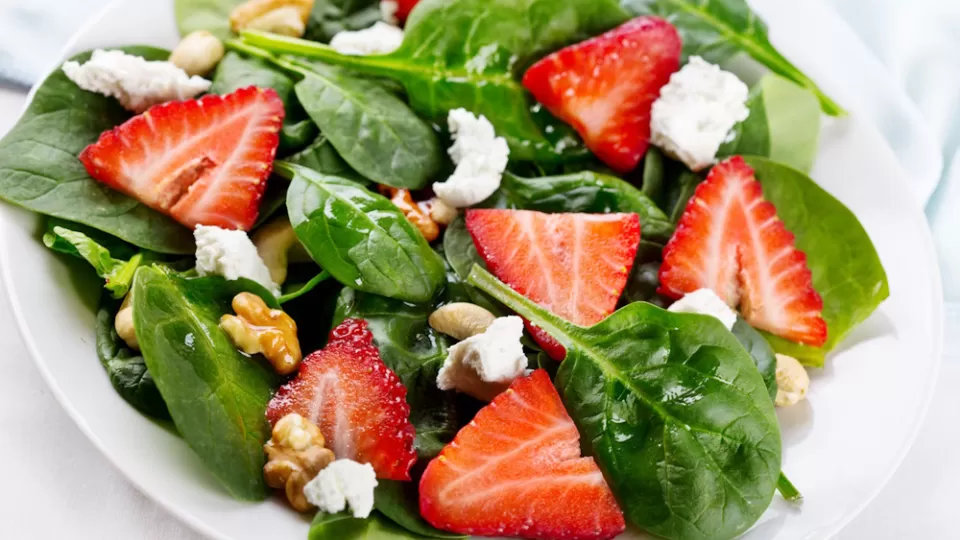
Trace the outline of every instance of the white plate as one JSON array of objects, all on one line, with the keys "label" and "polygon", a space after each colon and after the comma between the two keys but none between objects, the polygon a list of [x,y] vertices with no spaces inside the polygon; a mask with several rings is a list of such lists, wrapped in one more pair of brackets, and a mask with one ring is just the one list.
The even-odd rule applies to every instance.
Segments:
[{"label": "white plate", "polygon": [[[826,369],[814,374],[808,403],[781,414],[786,452],[783,468],[806,496],[801,510],[777,501],[747,537],[753,539],[825,539],[840,529],[876,495],[902,460],[922,420],[937,373],[942,337],[942,311],[939,275],[933,245],[923,215],[907,186],[909,179],[877,131],[854,118],[827,123],[814,178],[855,212],[875,243],[890,278],[891,298],[833,354]],[[201,532],[217,538],[236,540],[305,539],[309,521],[291,512],[278,499],[261,504],[239,503],[228,497],[179,438],[132,410],[112,389],[94,353],[94,309],[99,283],[80,279],[67,262],[46,250],[40,242],[40,221],[35,215],[0,204],[0,269],[25,343],[60,402],[96,446],[145,493]],[[133,43],[173,46],[177,40],[171,1],[143,2],[131,0],[114,4],[75,38],[68,52]],[[775,41],[830,91],[843,89],[829,48],[810,48],[803,42],[806,32],[774,33]],[[798,3],[760,1],[762,14],[770,20],[803,20],[804,8]],[[856,93],[837,92],[843,101]],[[849,107],[856,112],[864,106],[859,102]]]}]

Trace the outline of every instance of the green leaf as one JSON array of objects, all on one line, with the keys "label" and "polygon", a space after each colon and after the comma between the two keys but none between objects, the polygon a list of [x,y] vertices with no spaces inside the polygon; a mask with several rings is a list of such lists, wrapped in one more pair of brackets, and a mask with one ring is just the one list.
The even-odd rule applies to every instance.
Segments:
[{"label": "green leaf", "polygon": [[690,199],[693,195],[697,187],[706,177],[684,168],[667,186],[666,196],[662,208],[664,208],[672,223],[678,223]]},{"label": "green leaf", "polygon": [[170,414],[142,356],[129,348],[117,334],[114,322],[121,303],[103,294],[96,318],[96,345],[99,359],[109,377],[112,386],[122,398],[139,411],[149,416],[162,420],[170,420]]},{"label": "green leaf", "polygon": [[293,96],[294,81],[283,72],[264,59],[248,56],[243,56],[233,51],[228,51],[217,67],[209,93],[223,95],[251,86],[274,89],[284,104],[285,109],[289,107]]},{"label": "green leaf", "polygon": [[421,517],[419,506],[419,496],[418,483],[379,479],[374,498],[376,510],[417,537],[447,539],[468,538],[464,535],[442,531],[433,527]]},{"label": "green leaf", "polygon": [[366,320],[384,363],[397,374],[407,389],[407,401],[411,408],[411,419],[416,431],[416,448],[421,459],[429,459],[437,455],[443,447],[453,439],[458,429],[452,393],[437,389],[436,377],[447,355],[448,338],[434,331],[428,324],[428,318],[433,309],[433,305],[416,305],[344,288],[337,305],[334,327],[348,317]]},{"label": "green leaf", "polygon": [[764,381],[771,400],[775,399],[777,392],[776,369],[777,363],[774,351],[761,333],[748,324],[743,318],[739,316],[731,331],[745,349],[753,359]]},{"label": "green leaf", "polygon": [[410,223],[399,209],[383,196],[369,191],[359,184],[343,178],[323,174],[292,164],[277,162],[274,167],[277,173],[291,180],[287,201],[288,213],[297,236],[313,259],[336,279],[345,285],[363,291],[411,302],[427,302],[434,298],[444,283],[445,275],[443,264],[419,231]]},{"label": "green leaf", "polygon": [[443,252],[446,260],[453,271],[457,280],[456,285],[462,288],[467,297],[466,299],[457,299],[457,301],[465,301],[476,304],[486,309],[495,315],[500,315],[504,314],[504,308],[495,300],[466,282],[472,267],[476,264],[486,269],[486,263],[480,255],[466,226],[465,219],[459,215],[448,227],[443,238]]},{"label": "green leaf", "polygon": [[[97,141],[102,132],[115,128],[131,117],[114,98],[81,90],[58,68],[40,86],[25,113],[14,127],[0,142],[0,199],[34,212],[82,224],[105,232],[132,244],[160,253],[192,253],[194,249],[193,235],[190,229],[91,178],[77,157],[84,148]],[[166,60],[170,51],[148,47],[123,47],[119,50],[151,60]],[[81,63],[89,59],[91,53],[85,52],[70,58]]]},{"label": "green leaf", "polygon": [[330,277],[329,273],[325,271],[321,271],[307,282],[303,283],[290,284],[288,283],[284,285],[284,294],[277,301],[281,304],[294,300],[308,293],[317,287],[317,286]]},{"label": "green leaf", "polygon": [[812,169],[817,154],[820,128],[820,107],[815,95],[810,91],[774,74],[767,74],[752,89],[747,105],[750,111],[748,118],[734,128],[734,139],[724,144],[718,152],[718,159],[736,155],[754,155],[768,157],[772,160],[785,164],[806,173]]},{"label": "green leaf", "polygon": [[367,519],[355,518],[345,511],[337,514],[318,513],[311,524],[308,537],[309,540],[398,540],[416,538],[420,538],[405,530],[375,511]]},{"label": "green leaf", "polygon": [[374,182],[407,189],[422,189],[440,171],[443,155],[436,132],[413,112],[402,100],[373,81],[361,79],[346,75],[340,70],[314,65],[311,71],[295,87],[296,94],[305,110],[344,160],[355,170]]},{"label": "green leaf", "polygon": [[230,27],[229,18],[230,13],[238,6],[246,2],[248,0],[174,0],[174,10],[177,26],[182,37],[197,30],[208,30],[222,40],[226,40],[233,35]]},{"label": "green leaf", "polygon": [[819,89],[816,84],[778,52],[769,41],[766,24],[752,11],[745,0],[621,0],[621,5],[634,15],[655,15],[665,18],[677,27],[683,39],[685,56],[699,55],[715,63],[728,58],[741,50],[774,72],[808,89],[816,94],[824,111],[831,116],[841,116],[846,114],[842,108]]},{"label": "green leaf", "polygon": [[262,500],[269,493],[261,472],[265,462],[263,447],[270,434],[270,427],[265,417],[266,407],[278,383],[277,377],[260,361],[240,353],[219,326],[221,315],[232,312],[231,301],[237,293],[247,290],[259,295],[272,307],[278,308],[276,301],[261,287],[247,280],[228,281],[218,276],[188,279],[150,267],[142,267],[137,273],[134,283],[134,324],[144,360],[168,408],[178,431],[208,469],[234,497],[244,500]]},{"label": "green leaf", "polygon": [[303,39],[327,43],[338,33],[342,31],[354,31],[368,28],[378,21],[382,20],[382,13],[380,9],[380,0],[316,0],[305,34]]},{"label": "green leaf", "polygon": [[287,162],[302,166],[323,174],[345,178],[363,184],[368,184],[370,181],[351,168],[340,156],[325,136],[321,135],[304,150],[288,158]]},{"label": "green leaf", "polygon": [[732,538],[750,528],[771,502],[780,475],[781,443],[776,415],[763,380],[752,360],[734,336],[713,317],[669,312],[647,303],[632,303],[590,328],[579,327],[544,310],[478,267],[474,267],[469,282],[498,299],[560,342],[568,352],[555,381],[566,406],[607,479],[626,517],[635,525],[659,536],[675,539]]},{"label": "green leaf", "polygon": [[279,151],[284,155],[301,151],[317,139],[320,134],[319,128],[314,124],[312,120],[304,119],[291,122],[285,119],[283,127],[280,132],[280,142]]},{"label": "green leaf", "polygon": [[828,326],[828,339],[822,349],[798,344],[773,336],[766,337],[776,351],[796,358],[806,364],[818,366],[823,364],[825,355],[843,340],[852,329],[867,318],[890,294],[885,272],[878,255],[866,231],[852,212],[803,173],[789,167],[761,157],[746,157],[746,161],[755,170],[757,179],[762,186],[764,198],[776,206],[778,215],[788,230],[795,235],[797,248],[806,254],[808,266],[813,274],[813,285],[823,299],[823,316]]},{"label": "green leaf", "polygon": [[632,269],[621,297],[621,304],[626,304],[643,301],[662,307],[668,306],[672,301],[665,297],[658,294],[657,290],[660,284],[659,279],[659,273],[662,261],[663,244],[652,242],[642,238],[637,251]]},{"label": "green leaf", "polygon": [[504,175],[500,189],[501,207],[552,212],[611,213],[615,212],[634,213],[639,214],[643,238],[665,243],[673,235],[674,225],[655,203],[635,187],[619,178],[587,171],[568,175],[533,178],[522,178],[509,173]]},{"label": "green leaf", "polygon": [[653,201],[661,200],[663,195],[666,176],[664,157],[660,150],[653,146],[650,146],[645,155],[643,167],[641,192]]},{"label": "green leaf", "polygon": [[406,24],[406,37],[400,49],[386,56],[345,56],[322,44],[258,32],[243,32],[243,42],[272,51],[319,59],[375,76],[396,80],[404,86],[412,108],[438,125],[446,126],[448,111],[461,107],[488,118],[494,125],[497,133],[509,142],[512,158],[517,160],[555,162],[583,158],[587,153],[571,129],[535,105],[520,83],[523,72],[534,62],[546,54],[570,44],[585,40],[623,23],[628,17],[615,0],[568,0],[561,2],[544,2],[540,0],[422,0]]},{"label": "green leaf", "polygon": [[102,246],[84,233],[54,225],[43,237],[44,244],[50,249],[78,257],[88,262],[100,277],[105,280],[105,287],[111,294],[113,298],[121,298],[126,295],[131,285],[136,271],[144,261],[144,255],[140,253],[135,254],[128,260],[114,259],[108,249]]}]

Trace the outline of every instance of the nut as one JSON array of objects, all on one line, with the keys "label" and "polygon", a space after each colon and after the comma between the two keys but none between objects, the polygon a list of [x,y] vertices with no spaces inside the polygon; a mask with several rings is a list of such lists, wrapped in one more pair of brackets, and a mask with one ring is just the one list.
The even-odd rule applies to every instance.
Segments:
[{"label": "nut", "polygon": [[131,349],[135,351],[139,351],[139,346],[134,327],[133,316],[133,308],[132,304],[134,291],[130,290],[124,299],[118,312],[115,318],[115,329],[118,335],[127,345]]},{"label": "nut", "polygon": [[491,312],[477,305],[469,303],[452,303],[443,306],[434,311],[429,317],[428,322],[433,329],[461,341],[480,334],[486,331],[496,318]]},{"label": "nut", "polygon": [[430,218],[436,223],[443,226],[449,226],[456,218],[458,214],[458,210],[454,207],[449,205],[439,198],[432,198],[428,203]]},{"label": "nut", "polygon": [[250,0],[231,11],[230,24],[233,31],[238,32],[244,29],[250,29],[261,30],[300,38],[303,34],[314,5],[314,0]]},{"label": "nut", "polygon": [[186,72],[190,76],[196,75],[201,76],[210,72],[218,64],[225,54],[224,46],[220,40],[208,31],[201,30],[190,33],[182,40],[169,57],[169,61]]},{"label": "nut", "polygon": [[310,421],[295,413],[291,413],[281,418],[273,428],[271,440],[263,447],[268,460],[264,468],[264,477],[267,484],[274,489],[284,489],[288,500],[293,508],[301,512],[306,512],[313,508],[304,495],[302,488],[335,459],[333,452],[325,447],[325,440],[319,428]]},{"label": "nut", "polygon": [[775,400],[776,407],[788,407],[796,404],[805,399],[810,382],[808,374],[799,361],[792,357],[780,354],[776,354],[777,361],[776,378],[778,390]]},{"label": "nut", "polygon": [[400,209],[409,221],[414,224],[428,242],[436,240],[439,236],[439,227],[431,218],[413,199],[409,190],[396,188],[380,184],[379,189],[380,193],[390,198],[391,202]]},{"label": "nut", "polygon": [[229,336],[237,348],[248,354],[262,354],[273,366],[276,372],[282,375],[287,375],[296,371],[301,360],[301,352],[297,336],[297,326],[293,319],[283,311],[270,309],[260,297],[251,293],[244,292],[237,295],[232,302],[232,306],[237,316],[226,314],[221,318],[220,326]]},{"label": "nut", "polygon": [[273,281],[281,286],[286,280],[289,262],[311,262],[312,260],[298,240],[287,216],[281,216],[271,221],[256,231],[252,237],[252,241],[256,247],[259,255],[269,269]]}]

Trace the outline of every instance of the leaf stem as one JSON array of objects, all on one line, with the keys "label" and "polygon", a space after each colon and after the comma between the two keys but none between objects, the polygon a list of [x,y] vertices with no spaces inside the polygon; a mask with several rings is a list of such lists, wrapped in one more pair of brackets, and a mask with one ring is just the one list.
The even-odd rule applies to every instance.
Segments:
[{"label": "leaf stem", "polygon": [[798,503],[802,502],[803,498],[802,494],[799,491],[786,476],[782,471],[777,482],[777,488],[785,500],[794,503]]},{"label": "leaf stem", "polygon": [[281,296],[277,299],[280,304],[282,304],[295,299],[309,292],[313,289],[320,283],[331,277],[331,275],[325,270],[323,270],[298,289],[287,294]]},{"label": "leaf stem", "polygon": [[289,54],[314,59],[318,59],[336,65],[353,69],[360,72],[380,76],[388,76],[395,75],[398,68],[394,63],[384,61],[384,56],[358,56],[341,54],[328,45],[302,39],[284,36],[253,30],[243,30],[241,34],[242,43],[248,46],[258,47],[266,52],[276,54]]}]

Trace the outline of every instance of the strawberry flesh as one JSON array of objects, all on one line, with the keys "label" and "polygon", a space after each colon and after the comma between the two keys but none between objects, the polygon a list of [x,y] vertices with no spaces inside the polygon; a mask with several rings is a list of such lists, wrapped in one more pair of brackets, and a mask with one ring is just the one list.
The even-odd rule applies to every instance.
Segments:
[{"label": "strawberry flesh", "polygon": [[400,22],[404,22],[406,21],[414,7],[418,4],[420,0],[397,0],[397,7],[396,16]]},{"label": "strawberry flesh", "polygon": [[[640,223],[637,214],[583,214],[571,213],[551,214],[521,210],[472,209],[465,214],[467,227],[481,256],[493,274],[519,293],[556,314],[574,323],[586,326],[597,323],[613,312],[627,281],[640,240]],[[566,354],[564,348],[543,331],[528,324],[531,334],[553,359],[562,360]]]},{"label": "strawberry flesh", "polygon": [[814,346],[822,346],[827,338],[827,326],[822,316],[823,302],[813,285],[805,254],[796,248],[794,236],[778,218],[774,206],[763,198],[762,189],[752,169],[738,156],[715,166],[687,204],[676,231],[664,250],[664,260],[660,273],[660,293],[675,299],[701,288],[710,288],[732,307],[738,307],[747,322],[753,326],[790,340]]},{"label": "strawberry flesh", "polygon": [[409,420],[410,410],[406,400],[406,390],[396,374],[383,363],[364,320],[347,319],[331,331],[327,346],[303,359],[297,377],[280,388],[268,406],[267,417],[272,425],[288,414],[297,413],[315,423],[320,429],[337,459],[350,459],[373,466],[379,478],[410,481],[410,470],[416,460],[414,448],[415,431]]},{"label": "strawberry flesh", "polygon": [[638,17],[609,32],[551,54],[530,68],[524,75],[523,84],[537,100],[555,115],[573,126],[583,138],[588,148],[614,170],[624,173],[635,169],[648,147],[652,106],[661,89],[679,68],[682,42],[677,30],[667,21],[656,17]]},{"label": "strawberry flesh", "polygon": [[546,371],[537,369],[532,375],[518,379],[475,416],[426,468],[420,483],[420,508],[422,516],[436,528],[462,534],[560,540],[613,538],[625,529],[624,517],[594,458],[581,457],[579,435]]},{"label": "strawberry flesh", "polygon": [[246,230],[254,224],[279,143],[279,133],[284,115],[283,103],[274,90],[248,87],[224,96],[208,95],[196,100],[167,103],[155,106],[112,130],[103,133],[97,142],[87,147],[78,157],[93,178],[136,199],[147,206],[167,214],[187,226],[207,225]]}]

